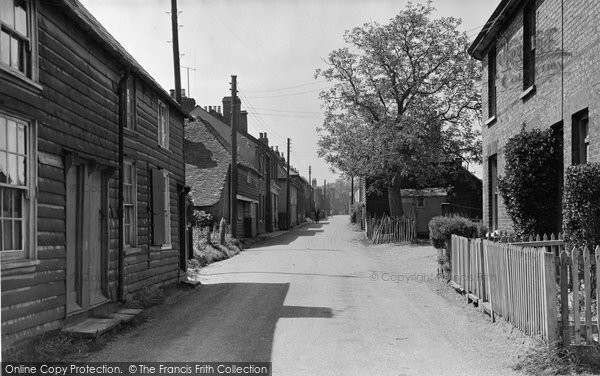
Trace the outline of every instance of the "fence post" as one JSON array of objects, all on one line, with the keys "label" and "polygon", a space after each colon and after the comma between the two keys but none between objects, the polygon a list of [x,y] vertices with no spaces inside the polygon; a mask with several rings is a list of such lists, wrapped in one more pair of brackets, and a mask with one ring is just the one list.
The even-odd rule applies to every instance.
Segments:
[{"label": "fence post", "polygon": [[543,254],[543,263],[545,279],[544,284],[545,300],[544,310],[545,326],[545,330],[547,337],[547,342],[549,345],[557,341],[557,326],[556,303],[556,273],[555,256],[553,253],[545,252]]},{"label": "fence post", "polygon": [[220,242],[221,245],[225,245],[225,238],[226,222],[224,218],[221,218],[220,224],[219,228]]}]

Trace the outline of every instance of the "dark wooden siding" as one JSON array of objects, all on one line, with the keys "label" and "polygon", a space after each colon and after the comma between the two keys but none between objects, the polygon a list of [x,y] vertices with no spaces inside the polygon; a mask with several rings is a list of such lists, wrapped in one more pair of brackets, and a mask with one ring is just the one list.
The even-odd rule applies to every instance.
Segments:
[{"label": "dark wooden siding", "polygon": [[[158,113],[159,99],[165,103],[156,92],[134,77],[136,89],[136,102],[137,114],[135,130],[125,132],[124,151],[126,157],[135,161],[137,174],[137,246],[133,249],[127,250],[125,262],[125,280],[126,292],[130,294],[142,288],[176,282],[179,275],[179,238],[178,197],[177,186],[183,186],[185,182],[185,174],[183,156],[183,116],[171,107],[169,113],[169,146],[168,150],[158,145]],[[171,242],[172,248],[166,249],[152,245],[152,169],[163,169],[169,172],[170,180]]]},{"label": "dark wooden siding", "polygon": [[[20,339],[61,327],[66,317],[66,293],[65,289],[66,263],[65,217],[66,189],[65,154],[69,152],[102,165],[114,168],[114,172],[108,183],[108,242],[106,280],[108,297],[114,301],[117,296],[118,266],[118,122],[119,106],[118,83],[123,74],[124,68],[92,38],[63,14],[62,9],[50,2],[38,2],[39,82],[43,91],[27,90],[7,82],[0,85],[0,110],[31,121],[37,125],[38,162],[37,167],[37,228],[37,259],[25,264],[3,263],[1,282],[2,306],[2,343],[6,346]],[[177,279],[179,242],[178,235],[177,184],[184,184],[183,139],[183,117],[175,107],[170,107],[170,152],[157,148],[156,105],[159,95],[154,89],[139,85],[138,126],[137,139],[131,140],[128,136],[125,145],[126,153],[138,162],[138,244],[148,244],[150,222],[149,218],[150,188],[147,172],[154,167],[167,169],[170,173],[172,251],[142,247],[141,254],[129,253],[126,262],[126,290],[132,291],[145,286],[172,282]]]}]

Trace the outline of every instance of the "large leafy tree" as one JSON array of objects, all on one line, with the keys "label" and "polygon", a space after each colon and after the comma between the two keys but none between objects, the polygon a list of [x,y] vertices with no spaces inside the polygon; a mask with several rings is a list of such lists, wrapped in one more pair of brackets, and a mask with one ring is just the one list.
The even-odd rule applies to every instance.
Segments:
[{"label": "large leafy tree", "polygon": [[347,47],[332,51],[325,60],[327,66],[316,71],[315,77],[325,79],[333,85],[320,93],[326,118],[319,129],[319,153],[333,168],[349,175],[376,178],[387,188],[391,215],[402,215],[400,189],[403,179],[410,178],[417,181],[425,181],[436,175],[446,162],[460,158],[469,161],[479,161],[481,146],[479,136],[472,126],[477,118],[480,107],[480,95],[476,86],[480,73],[477,63],[467,55],[468,37],[457,30],[461,20],[447,17],[434,19],[431,15],[435,10],[429,2],[425,5],[411,3],[387,24],[369,23],[346,32],[344,36]]}]

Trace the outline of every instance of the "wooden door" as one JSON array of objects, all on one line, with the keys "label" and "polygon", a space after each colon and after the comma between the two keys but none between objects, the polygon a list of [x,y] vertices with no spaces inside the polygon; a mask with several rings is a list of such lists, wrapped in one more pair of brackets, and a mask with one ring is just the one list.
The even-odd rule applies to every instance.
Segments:
[{"label": "wooden door", "polygon": [[66,250],[67,256],[66,261],[67,313],[75,312],[82,309],[81,302],[80,275],[81,271],[81,248],[78,246],[81,242],[82,226],[81,228],[82,220],[81,216],[83,211],[79,209],[83,194],[83,178],[82,169],[77,165],[73,165],[67,170],[66,185]]},{"label": "wooden door", "polygon": [[67,173],[66,225],[67,255],[67,314],[87,309],[105,302],[107,299],[103,291],[102,281],[104,253],[102,249],[102,227],[101,207],[106,190],[102,177],[101,171],[94,166],[81,164],[71,166]]}]

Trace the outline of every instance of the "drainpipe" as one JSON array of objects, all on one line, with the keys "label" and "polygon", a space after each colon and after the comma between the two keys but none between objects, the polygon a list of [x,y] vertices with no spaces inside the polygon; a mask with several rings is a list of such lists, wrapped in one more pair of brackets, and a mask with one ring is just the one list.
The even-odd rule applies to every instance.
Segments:
[{"label": "drainpipe", "polygon": [[118,196],[118,281],[117,296],[119,302],[124,302],[124,237],[123,230],[124,220],[123,216],[124,194],[123,179],[124,181],[124,170],[123,166],[124,154],[124,130],[127,120],[126,94],[127,82],[130,76],[129,70],[126,70],[119,83],[118,87],[119,109],[118,155],[119,173]]}]

